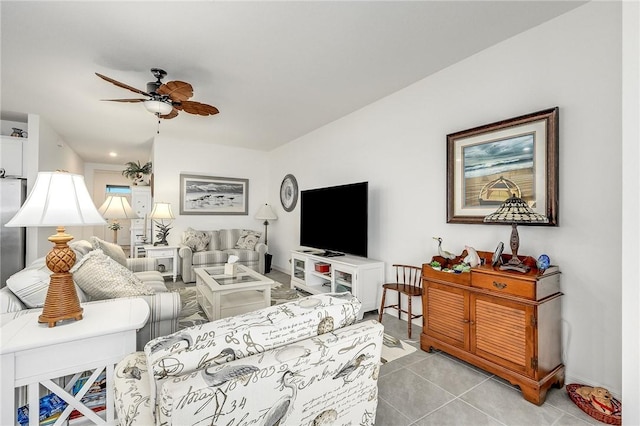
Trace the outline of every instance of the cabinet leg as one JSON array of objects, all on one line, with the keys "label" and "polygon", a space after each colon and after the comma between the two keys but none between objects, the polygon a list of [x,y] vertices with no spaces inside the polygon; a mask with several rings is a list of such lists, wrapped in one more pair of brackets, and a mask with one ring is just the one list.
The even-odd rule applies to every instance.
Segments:
[{"label": "cabinet leg", "polygon": [[564,366],[560,366],[540,383],[539,386],[524,386],[520,384],[520,387],[524,398],[528,401],[537,405],[542,405],[545,401],[548,390],[552,385],[561,389],[564,385],[564,373],[565,371]]}]

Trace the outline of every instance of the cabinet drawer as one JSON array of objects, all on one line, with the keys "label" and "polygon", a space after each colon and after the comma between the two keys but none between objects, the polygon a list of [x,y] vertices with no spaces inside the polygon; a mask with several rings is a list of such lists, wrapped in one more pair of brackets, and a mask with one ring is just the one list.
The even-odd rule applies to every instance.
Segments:
[{"label": "cabinet drawer", "polygon": [[169,257],[173,257],[174,253],[174,249],[168,249],[158,250],[154,249],[152,250],[147,250],[147,254],[149,257],[160,258]]},{"label": "cabinet drawer", "polygon": [[535,284],[530,281],[515,279],[503,276],[495,276],[482,274],[478,274],[473,277],[471,284],[472,287],[480,288],[504,294],[535,300]]}]

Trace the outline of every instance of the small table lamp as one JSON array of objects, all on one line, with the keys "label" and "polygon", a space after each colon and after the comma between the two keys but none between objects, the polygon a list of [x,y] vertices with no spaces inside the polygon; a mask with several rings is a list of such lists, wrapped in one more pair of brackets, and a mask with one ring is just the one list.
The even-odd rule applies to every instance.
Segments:
[{"label": "small table lamp", "polygon": [[519,244],[519,237],[517,229],[517,224],[535,224],[548,223],[548,218],[544,215],[534,212],[524,200],[512,194],[494,213],[488,215],[484,218],[484,222],[491,223],[507,223],[512,225],[512,231],[510,239],[510,245],[512,253],[511,259],[505,264],[499,267],[502,270],[513,270],[525,273],[529,271],[529,267],[520,260],[517,255]]},{"label": "small table lamp", "polygon": [[81,226],[102,225],[106,223],[96,208],[86,187],[83,176],[57,171],[55,172],[39,172],[34,186],[26,201],[17,213],[5,226],[16,227],[57,227],[57,233],[47,239],[55,245],[46,257],[46,263],[52,273],[43,309],[38,321],[42,323],[48,323],[49,327],[55,326],[56,322],[67,319],[82,320],[82,311],[70,270],[75,263],[76,255],[67,243],[74,238],[65,232],[64,226]]},{"label": "small table lamp", "polygon": [[277,220],[277,216],[273,210],[269,205],[265,203],[264,205],[260,207],[260,208],[255,216],[256,219],[260,220],[264,220],[265,232],[265,244],[268,244],[267,234],[268,224],[269,224],[268,220]]},{"label": "small table lamp", "polygon": [[167,237],[171,228],[169,227],[170,223],[165,224],[163,220],[171,220],[175,218],[172,212],[170,203],[156,202],[153,207],[152,211],[148,217],[154,221],[159,230],[156,236],[160,241],[156,241],[153,245],[168,245]]},{"label": "small table lamp", "polygon": [[117,245],[117,231],[122,228],[117,220],[124,219],[137,219],[138,215],[133,211],[126,197],[122,196],[115,196],[109,195],[98,211],[106,219],[111,219],[113,220],[112,224],[107,227],[113,231],[113,242]]}]

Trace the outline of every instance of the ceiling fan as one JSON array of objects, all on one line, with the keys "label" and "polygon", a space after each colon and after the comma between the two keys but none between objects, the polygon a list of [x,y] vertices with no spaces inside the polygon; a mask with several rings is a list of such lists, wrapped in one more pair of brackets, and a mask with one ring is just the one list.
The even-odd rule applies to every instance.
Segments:
[{"label": "ceiling fan", "polygon": [[124,102],[135,103],[142,102],[147,110],[160,118],[167,119],[171,119],[177,116],[179,111],[183,111],[192,114],[205,116],[217,114],[219,111],[216,107],[206,104],[187,100],[193,96],[193,88],[191,84],[181,81],[170,81],[166,83],[162,83],[162,79],[167,75],[166,71],[158,68],[151,68],[151,72],[156,79],[156,82],[147,82],[146,91],[140,90],[121,82],[115,80],[99,73],[96,73],[97,76],[115,85],[147,97],[146,99],[135,98],[133,99],[107,99],[104,101]]}]

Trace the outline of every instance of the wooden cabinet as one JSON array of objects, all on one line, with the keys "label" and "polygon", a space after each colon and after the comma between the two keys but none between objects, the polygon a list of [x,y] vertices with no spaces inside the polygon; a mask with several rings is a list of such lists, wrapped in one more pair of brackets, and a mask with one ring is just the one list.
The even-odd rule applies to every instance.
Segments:
[{"label": "wooden cabinet", "polygon": [[379,308],[378,292],[384,281],[384,262],[375,260],[348,255],[336,257],[324,257],[315,252],[292,251],[291,258],[291,285],[302,290],[312,294],[349,291],[362,302],[361,317],[365,313]]},{"label": "wooden cabinet", "polygon": [[[560,273],[557,267],[552,267],[542,274],[534,267],[527,274],[509,271],[483,265],[459,274],[435,270],[428,264],[424,264],[422,269],[423,281],[423,307],[424,319],[420,345],[423,350],[439,349],[501,377],[520,387],[525,399],[539,405],[544,402],[547,390],[553,385],[564,386],[564,368],[561,357],[561,300],[562,294],[559,290]],[[443,263],[444,259],[433,258]],[[490,258],[490,253],[482,253]]]}]

